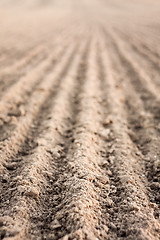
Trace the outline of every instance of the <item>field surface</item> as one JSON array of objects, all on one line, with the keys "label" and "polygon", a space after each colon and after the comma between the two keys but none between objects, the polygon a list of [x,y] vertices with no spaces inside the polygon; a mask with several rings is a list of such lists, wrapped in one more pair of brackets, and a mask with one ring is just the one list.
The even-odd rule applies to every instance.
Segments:
[{"label": "field surface", "polygon": [[20,1],[0,0],[0,194],[0,239],[9,240],[99,240],[160,240],[160,235],[160,2],[155,0],[47,0]]}]

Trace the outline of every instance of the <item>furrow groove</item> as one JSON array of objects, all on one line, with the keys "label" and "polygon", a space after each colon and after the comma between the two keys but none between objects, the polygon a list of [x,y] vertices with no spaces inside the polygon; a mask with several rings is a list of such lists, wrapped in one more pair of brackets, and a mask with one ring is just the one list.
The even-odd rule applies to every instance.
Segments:
[{"label": "furrow groove", "polygon": [[[33,140],[37,142],[37,147],[33,150],[31,149],[26,157],[23,157],[23,165],[16,170],[18,174],[12,173],[12,181],[15,182],[16,187],[12,190],[10,194],[12,194],[6,198],[10,198],[10,204],[11,210],[8,212],[13,213],[12,218],[16,218],[19,224],[14,226],[12,230],[14,229],[18,229],[17,234],[15,230],[16,239],[22,239],[25,235],[28,230],[30,223],[30,219],[33,220],[32,213],[27,211],[27,208],[32,205],[32,210],[35,214],[34,219],[37,214],[37,222],[39,219],[38,215],[42,215],[41,223],[46,210],[50,215],[50,210],[42,207],[46,205],[46,201],[42,198],[47,197],[48,201],[52,199],[52,195],[48,196],[48,197],[44,195],[45,189],[50,187],[51,183],[55,178],[55,174],[54,170],[55,166],[54,159],[60,150],[60,145],[57,144],[61,142],[61,134],[65,131],[65,127],[66,123],[70,117],[70,109],[73,92],[76,86],[74,81],[75,79],[77,68],[79,64],[82,50],[83,50],[84,46],[81,46],[80,50],[78,50],[79,54],[75,55],[75,57],[66,75],[61,82],[59,86],[59,89],[52,103],[48,102],[49,106],[49,112],[47,118],[43,120],[42,130],[40,134]],[[9,219],[11,224],[13,223],[9,217],[5,216],[3,219]],[[7,233],[6,231],[6,236],[11,234],[9,228]],[[17,207],[15,207],[15,200],[17,203]],[[29,234],[34,234],[33,232],[29,231]],[[3,203],[6,204],[6,199]],[[21,225],[24,227],[20,229]],[[39,233],[36,232],[37,237]],[[61,127],[59,124],[61,121]],[[2,209],[5,209],[4,205]],[[47,194],[49,191],[47,189]],[[9,210],[7,208],[6,212]],[[13,161],[10,163],[13,164]],[[66,112],[64,111],[69,110]]]},{"label": "furrow groove", "polygon": [[[3,142],[1,141],[0,151],[2,160],[1,163],[5,161],[13,156],[18,153],[19,148],[25,140],[28,130],[32,122],[39,110],[41,105],[42,105],[51,91],[54,91],[55,84],[59,82],[59,80],[64,73],[64,68],[65,70],[68,66],[68,61],[70,61],[73,55],[73,47],[71,46],[61,61],[56,67],[53,72],[50,73],[34,92],[31,97],[29,102],[26,107],[26,112],[27,110],[26,116],[22,116],[13,132],[12,131],[11,136],[4,141]],[[38,98],[38,103],[37,101]]]},{"label": "furrow groove", "polygon": [[[110,113],[108,112],[112,122],[109,128],[112,132],[114,138],[109,143],[108,156],[108,160],[110,164],[110,169],[113,174],[111,180],[113,185],[109,196],[113,202],[113,210],[111,207],[111,222],[110,229],[113,239],[123,239],[124,236],[128,239],[133,239],[137,238],[144,239],[149,235],[152,239],[156,239],[158,240],[159,234],[156,232],[158,228],[158,224],[154,217],[152,208],[150,207],[150,203],[147,196],[144,183],[140,176],[143,174],[143,170],[137,156],[137,149],[130,139],[128,131],[127,115],[123,103],[125,101],[123,92],[122,92],[118,82],[119,75],[115,71],[109,57],[105,51],[106,46],[103,44],[101,48],[101,52],[104,53],[102,57],[102,67],[104,76],[107,80],[107,84],[106,87],[108,90],[106,94],[109,100],[109,105]],[[116,222],[118,218],[121,221]],[[135,235],[131,237],[134,231]]]}]

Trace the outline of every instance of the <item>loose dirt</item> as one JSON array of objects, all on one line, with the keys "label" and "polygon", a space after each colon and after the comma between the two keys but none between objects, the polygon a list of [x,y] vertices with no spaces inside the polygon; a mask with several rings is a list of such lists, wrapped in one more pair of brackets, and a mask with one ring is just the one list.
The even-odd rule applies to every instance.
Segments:
[{"label": "loose dirt", "polygon": [[9,240],[76,240],[160,240],[160,93],[160,1],[142,0],[138,1],[124,0],[82,0],[18,1],[2,0],[0,4],[0,192],[0,239]]}]

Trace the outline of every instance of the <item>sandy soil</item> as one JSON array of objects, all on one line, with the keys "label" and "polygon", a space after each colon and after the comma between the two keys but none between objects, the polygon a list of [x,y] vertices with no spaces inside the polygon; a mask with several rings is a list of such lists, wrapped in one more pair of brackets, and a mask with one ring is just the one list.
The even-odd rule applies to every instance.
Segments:
[{"label": "sandy soil", "polygon": [[160,235],[160,58],[160,1],[142,0],[79,0],[21,1],[1,0],[0,7],[0,193],[0,239],[11,240],[71,240],[75,239],[86,240],[160,240]]}]

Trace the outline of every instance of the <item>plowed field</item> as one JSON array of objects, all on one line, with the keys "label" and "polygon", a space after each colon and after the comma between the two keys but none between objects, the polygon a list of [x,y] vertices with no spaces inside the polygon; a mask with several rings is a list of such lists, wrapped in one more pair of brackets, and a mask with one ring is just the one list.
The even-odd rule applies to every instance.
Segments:
[{"label": "plowed field", "polygon": [[160,240],[160,235],[160,5],[159,1],[143,0],[81,0],[19,1],[1,0],[0,5],[0,193],[0,239],[11,240],[118,240]]}]

